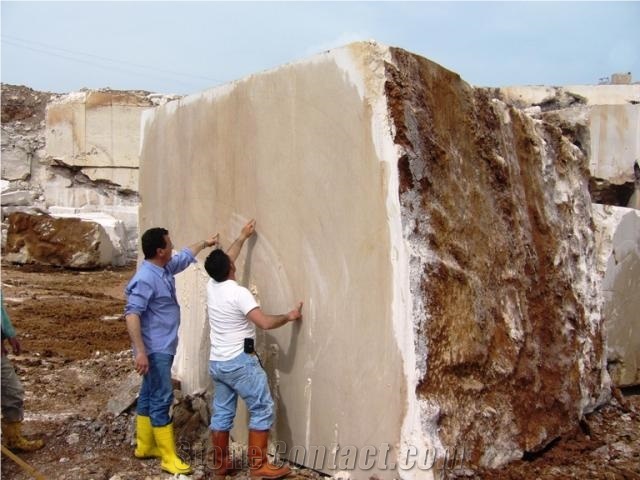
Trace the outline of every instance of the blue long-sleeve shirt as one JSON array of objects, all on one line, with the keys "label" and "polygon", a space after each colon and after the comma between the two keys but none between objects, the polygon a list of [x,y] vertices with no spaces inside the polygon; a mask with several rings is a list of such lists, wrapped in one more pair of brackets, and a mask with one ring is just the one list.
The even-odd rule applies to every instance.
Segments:
[{"label": "blue long-sleeve shirt", "polygon": [[175,355],[178,341],[178,329],[180,322],[180,307],[177,300],[174,275],[181,272],[196,260],[190,249],[184,248],[172,258],[164,268],[159,267],[149,261],[145,260],[126,287],[127,303],[125,309],[125,316],[129,314],[137,314],[140,318],[141,333],[146,353],[163,353]]},{"label": "blue long-sleeve shirt", "polygon": [[1,333],[2,339],[7,338],[11,338],[16,336],[16,333],[12,324],[9,316],[5,308],[2,293],[0,293],[1,313]]}]

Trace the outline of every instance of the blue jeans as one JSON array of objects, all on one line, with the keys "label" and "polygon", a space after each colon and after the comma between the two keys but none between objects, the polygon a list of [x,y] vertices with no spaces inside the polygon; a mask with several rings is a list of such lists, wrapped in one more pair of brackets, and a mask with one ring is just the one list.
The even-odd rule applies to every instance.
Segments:
[{"label": "blue jeans", "polygon": [[150,417],[151,423],[153,427],[161,427],[170,423],[171,419],[169,415],[169,411],[173,400],[173,391],[171,377],[171,369],[174,357],[173,355],[161,353],[152,353],[148,355],[149,367],[148,371],[144,376],[137,403],[137,414]]},{"label": "blue jeans", "polygon": [[244,401],[250,413],[249,429],[254,430],[269,430],[273,423],[273,401],[270,393],[266,374],[262,368],[256,355],[241,354],[227,361],[209,361],[209,372],[214,383],[214,395],[212,407],[213,412],[209,429],[217,431],[228,431],[232,429],[236,411],[238,394]]}]

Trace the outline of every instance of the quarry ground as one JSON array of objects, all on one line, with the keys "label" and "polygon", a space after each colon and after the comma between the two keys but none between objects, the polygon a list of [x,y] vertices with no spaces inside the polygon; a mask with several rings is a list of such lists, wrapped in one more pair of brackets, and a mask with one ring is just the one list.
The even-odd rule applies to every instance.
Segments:
[{"label": "quarry ground", "polygon": [[[168,474],[161,474],[157,460],[138,460],[133,457],[134,415],[131,408],[116,416],[106,410],[107,403],[123,388],[132,371],[128,335],[123,321],[119,319],[124,303],[123,287],[134,272],[134,267],[86,272],[2,264],[2,289],[6,306],[21,340],[23,351],[21,355],[11,357],[26,389],[26,410],[25,433],[42,435],[46,441],[44,450],[19,455],[47,479],[146,480],[173,478]],[[511,479],[640,479],[640,389],[623,391],[609,403],[586,417],[571,433],[553,442],[545,451],[497,470],[477,471],[467,468],[437,473],[436,478]],[[33,478],[12,461],[2,455],[2,479],[24,479]],[[293,478],[320,478],[317,473],[296,468]],[[198,468],[193,478],[205,478],[204,470]],[[246,479],[246,472],[233,478]]]}]

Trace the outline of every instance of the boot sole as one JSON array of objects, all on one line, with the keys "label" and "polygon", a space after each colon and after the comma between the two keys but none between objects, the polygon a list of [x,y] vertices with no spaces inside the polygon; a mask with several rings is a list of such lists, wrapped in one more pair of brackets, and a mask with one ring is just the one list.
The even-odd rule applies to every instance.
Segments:
[{"label": "boot sole", "polygon": [[289,476],[292,472],[288,472],[288,473],[282,475],[276,476],[270,476],[258,475],[256,476],[250,475],[251,480],[278,480],[283,479]]}]

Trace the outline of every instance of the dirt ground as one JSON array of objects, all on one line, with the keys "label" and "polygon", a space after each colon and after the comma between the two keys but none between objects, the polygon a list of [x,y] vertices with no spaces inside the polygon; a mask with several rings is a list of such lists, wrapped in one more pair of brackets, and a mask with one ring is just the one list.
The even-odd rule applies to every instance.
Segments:
[{"label": "dirt ground", "polygon": [[[133,457],[134,415],[132,408],[124,403],[118,415],[110,412],[114,398],[134,379],[128,337],[124,323],[120,318],[124,304],[124,286],[133,273],[134,267],[86,272],[2,264],[2,289],[6,306],[21,340],[23,353],[11,358],[26,389],[25,433],[43,436],[47,444],[42,451],[19,455],[47,479],[144,480],[173,478],[160,472],[158,460],[138,460]],[[474,471],[471,467],[437,473],[435,478],[506,479],[640,479],[640,389],[621,392],[618,399],[587,416],[573,433],[557,440],[547,449],[534,457],[515,462],[500,470]],[[207,399],[184,399],[175,414],[184,428],[176,433],[184,440],[202,427],[198,404],[206,404]],[[2,456],[2,479],[24,479],[33,478],[9,459]],[[317,473],[296,468],[293,478],[304,479],[321,478]],[[191,479],[206,479],[206,469],[199,465]],[[246,478],[246,472],[233,477],[239,480]]]}]

